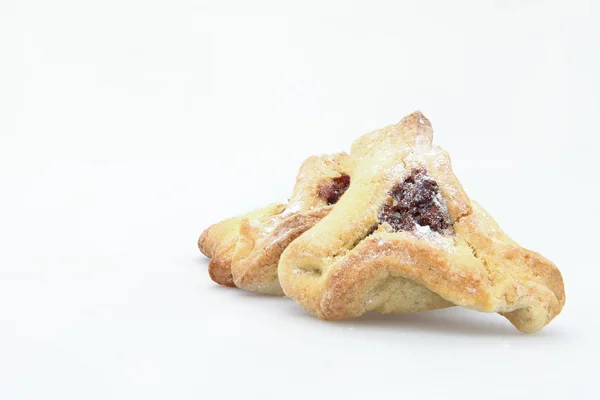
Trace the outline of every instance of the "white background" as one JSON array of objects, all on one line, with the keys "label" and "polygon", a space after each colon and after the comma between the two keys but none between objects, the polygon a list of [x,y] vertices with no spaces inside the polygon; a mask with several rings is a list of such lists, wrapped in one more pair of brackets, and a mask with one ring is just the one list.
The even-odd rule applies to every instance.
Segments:
[{"label": "white background", "polygon": [[[597,144],[600,83],[599,7],[591,1],[545,2],[540,1],[352,2],[229,2],[104,0],[100,1],[0,1],[0,399],[202,399],[225,398],[297,399],[456,398],[598,398],[598,228]],[[216,286],[206,274],[207,261],[196,251],[196,236],[211,223],[272,201],[286,201],[299,165],[306,156],[346,150],[360,134],[395,122],[417,108],[433,121],[437,142],[452,154],[455,172],[471,196],[481,202],[516,241],[547,256],[559,266],[566,282],[567,302],[562,314],[539,334],[520,334],[503,317],[455,309],[408,315],[368,315],[356,320],[324,322],[310,316],[292,301]]]}]

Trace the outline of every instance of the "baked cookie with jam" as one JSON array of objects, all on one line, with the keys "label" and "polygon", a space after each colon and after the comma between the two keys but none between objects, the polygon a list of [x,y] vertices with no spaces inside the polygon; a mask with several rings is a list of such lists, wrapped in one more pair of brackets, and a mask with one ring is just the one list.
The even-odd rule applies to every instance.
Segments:
[{"label": "baked cookie with jam", "polygon": [[525,332],[539,331],[560,313],[566,299],[561,273],[554,264],[536,252],[523,248],[507,236],[488,213],[468,197],[452,170],[449,156],[443,149],[432,145],[433,131],[430,122],[418,111],[395,124],[365,135],[354,142],[350,151],[353,164],[351,185],[330,213],[286,248],[279,261],[279,279],[284,292],[310,312],[323,319],[338,319],[359,316],[367,311],[390,312],[413,312],[455,306],[460,306],[479,311],[499,313],[505,317],[518,329]]},{"label": "baked cookie with jam", "polygon": [[306,230],[310,228],[328,213],[350,184],[350,158],[345,152],[331,155],[313,156],[304,161],[299,171],[292,194],[287,204],[273,204],[246,214],[226,220],[211,226],[201,234],[198,244],[201,252],[211,259],[209,266],[209,275],[216,282],[223,285],[272,294],[283,294],[277,278],[277,265],[281,254],[287,245]]}]

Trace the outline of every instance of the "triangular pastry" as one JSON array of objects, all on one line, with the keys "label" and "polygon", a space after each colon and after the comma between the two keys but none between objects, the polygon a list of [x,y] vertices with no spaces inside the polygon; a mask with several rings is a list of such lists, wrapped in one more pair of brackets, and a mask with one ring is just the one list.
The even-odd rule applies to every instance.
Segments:
[{"label": "triangular pastry", "polygon": [[448,153],[432,144],[433,132],[430,122],[418,111],[398,123],[367,134],[355,141],[352,147],[352,185],[329,214],[287,247],[280,259],[279,276],[283,291],[310,312],[324,319],[337,319],[358,316],[368,311],[391,312],[421,311],[457,305],[484,312],[497,312],[504,316],[521,331],[530,332],[538,331],[551,321],[562,309],[565,299],[562,277],[555,265],[539,254],[521,247],[504,233],[490,215],[468,197],[452,171]]},{"label": "triangular pastry", "polygon": [[212,260],[209,264],[209,275],[216,283],[233,287],[238,286],[245,289],[273,294],[283,294],[277,278],[277,264],[281,253],[292,240],[311,227],[329,212],[332,206],[341,196],[349,185],[349,157],[345,152],[331,155],[313,156],[304,161],[299,171],[289,204],[273,204],[241,216],[228,219],[213,225],[205,230],[199,238],[198,245],[201,252]]}]

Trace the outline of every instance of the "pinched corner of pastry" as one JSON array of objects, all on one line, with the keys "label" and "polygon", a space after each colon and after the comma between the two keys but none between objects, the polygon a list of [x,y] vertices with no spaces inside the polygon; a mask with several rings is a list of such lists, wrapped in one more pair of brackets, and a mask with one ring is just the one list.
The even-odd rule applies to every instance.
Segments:
[{"label": "pinched corner of pastry", "polygon": [[537,332],[549,323],[561,312],[566,300],[563,277],[556,265],[540,254],[520,246],[504,233],[494,219],[477,203],[473,202],[473,213],[460,220],[455,227],[457,234],[463,238],[472,250],[474,257],[482,263],[487,273],[488,287],[494,301],[493,312],[497,312],[504,316],[518,329],[525,332]]},{"label": "pinched corner of pastry", "polygon": [[330,210],[330,205],[305,211],[299,211],[288,214],[284,213],[273,217],[266,221],[252,221],[244,219],[240,226],[240,232],[232,262],[232,275],[236,286],[242,289],[275,295],[283,295],[277,272],[277,267],[281,254],[290,243],[321,220]]},{"label": "pinched corner of pastry", "polygon": [[302,164],[296,178],[296,182],[288,202],[288,211],[292,212],[305,210],[335,204],[347,189],[350,184],[350,172],[352,168],[352,161],[349,155],[344,152],[329,155],[313,156],[306,159]]},{"label": "pinched corner of pastry", "polygon": [[209,275],[213,281],[222,285],[231,287],[235,287],[231,273],[231,262],[238,237],[240,225],[243,219],[253,220],[282,213],[286,206],[282,204],[271,204],[267,206],[250,212],[241,216],[231,218],[220,222],[211,226],[202,232],[198,240],[198,246],[200,251],[206,256],[211,259],[208,268]]},{"label": "pinched corner of pastry", "polygon": [[469,199],[451,170],[450,159],[444,151],[431,145],[432,137],[431,124],[419,113],[415,113],[395,125],[368,134],[353,144],[353,155],[358,159],[354,176],[356,180],[331,213],[287,248],[280,259],[279,276],[284,293],[294,299],[312,313],[324,319],[335,319],[358,316],[368,311],[393,312],[418,311],[458,305],[484,312],[499,312],[521,331],[532,332],[540,330],[560,312],[564,303],[564,288],[560,272],[552,263],[536,253],[521,247],[509,238],[483,209]]},{"label": "pinched corner of pastry", "polygon": [[350,185],[350,158],[346,153],[309,157],[302,165],[299,171],[294,189],[286,209],[282,214],[254,220],[244,219],[240,226],[240,232],[232,262],[232,275],[236,286],[243,289],[276,295],[283,294],[278,278],[277,269],[280,255],[290,243],[328,214],[332,206],[339,200]]},{"label": "pinched corner of pastry", "polygon": [[212,225],[202,232],[198,240],[198,246],[200,251],[207,257],[212,258],[223,244],[228,242],[238,234],[240,222],[244,219],[248,219],[253,220],[282,213],[286,206],[283,204],[278,204],[274,203],[239,216],[227,219]]}]

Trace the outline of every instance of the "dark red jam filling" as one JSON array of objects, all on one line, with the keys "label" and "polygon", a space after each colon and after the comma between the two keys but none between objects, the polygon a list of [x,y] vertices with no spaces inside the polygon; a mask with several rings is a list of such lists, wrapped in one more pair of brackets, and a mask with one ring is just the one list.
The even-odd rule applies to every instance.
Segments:
[{"label": "dark red jam filling", "polygon": [[439,233],[450,227],[451,223],[447,209],[439,197],[439,187],[436,181],[428,176],[424,168],[412,169],[408,176],[391,190],[389,197],[379,213],[379,223],[387,222],[391,226],[393,231],[412,231],[416,225],[431,227],[430,229]]},{"label": "dark red jam filling", "polygon": [[319,189],[319,196],[325,199],[329,205],[337,203],[339,199],[344,193],[350,185],[350,176],[343,173],[340,177],[334,178],[329,183],[321,185]]}]

